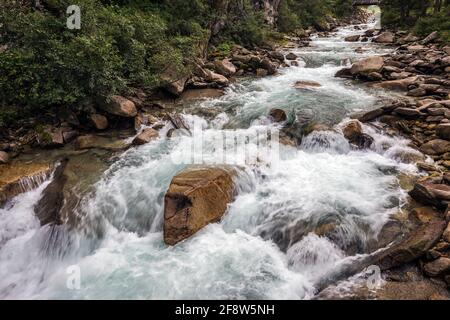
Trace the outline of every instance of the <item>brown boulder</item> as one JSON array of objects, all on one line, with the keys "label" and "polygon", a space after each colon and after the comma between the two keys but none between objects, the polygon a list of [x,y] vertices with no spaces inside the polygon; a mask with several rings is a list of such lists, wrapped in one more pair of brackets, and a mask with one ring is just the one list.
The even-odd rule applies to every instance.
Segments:
[{"label": "brown boulder", "polygon": [[386,31],[388,32],[384,32],[375,38],[374,39],[373,41],[377,43],[393,43],[395,40],[395,36],[392,32]]},{"label": "brown boulder", "polygon": [[445,124],[440,124],[436,126],[436,135],[440,138],[446,140],[450,140],[450,123],[443,123]]},{"label": "brown boulder", "polygon": [[355,139],[363,133],[362,128],[360,121],[356,120],[350,120],[350,121],[346,123],[343,129],[343,133],[345,137],[346,138],[351,141]]},{"label": "brown boulder", "polygon": [[426,274],[432,277],[436,277],[446,273],[450,271],[450,259],[446,257],[441,257],[431,262],[425,264],[424,266],[424,270]]},{"label": "brown boulder", "polygon": [[443,234],[443,236],[442,236],[445,241],[450,243],[450,223],[449,223]]},{"label": "brown boulder", "polygon": [[91,114],[89,118],[89,119],[93,125],[97,130],[103,130],[107,128],[108,126],[108,121],[106,117],[102,115],[98,114]]},{"label": "brown boulder", "polygon": [[353,76],[351,72],[351,68],[344,68],[336,72],[335,77],[342,78],[352,78]]},{"label": "brown boulder", "polygon": [[439,207],[443,207],[442,206],[441,200],[450,201],[450,186],[443,184],[437,184],[426,182],[417,182],[414,186],[413,190],[410,191],[409,194],[412,198],[419,202]]},{"label": "brown boulder", "polygon": [[408,77],[410,78],[406,78],[398,80],[383,81],[383,82],[375,84],[372,86],[379,88],[390,90],[402,91],[406,91],[408,90],[408,86],[414,83],[417,79],[417,77]]},{"label": "brown boulder", "polygon": [[165,89],[172,94],[179,97],[184,90],[188,77],[179,73],[178,71],[173,68],[168,68],[165,72],[161,77],[161,79],[164,83],[164,89]]},{"label": "brown boulder", "polygon": [[450,151],[450,141],[439,139],[434,139],[424,144],[420,147],[420,151],[426,154],[433,155],[440,155]]},{"label": "brown boulder", "polygon": [[295,83],[294,86],[297,89],[308,89],[320,87],[322,86],[321,84],[315,81],[307,80],[300,80]]},{"label": "brown boulder", "polygon": [[273,120],[275,122],[283,122],[287,120],[287,116],[284,110],[275,108],[269,111],[269,115]]},{"label": "brown boulder", "polygon": [[222,75],[227,77],[231,76],[236,73],[236,68],[233,64],[229,59],[226,59],[222,60],[218,60],[214,61],[214,65],[217,72]]},{"label": "brown boulder", "polygon": [[173,178],[169,188],[165,195],[164,218],[164,240],[166,244],[173,245],[191,236],[208,224],[216,222],[220,220],[226,211],[229,203],[233,200],[235,188],[233,181],[235,170],[229,167],[193,167],[182,171]]},{"label": "brown boulder", "polygon": [[0,151],[0,164],[5,164],[9,162],[10,158],[8,154],[9,153],[3,152],[5,151]]},{"label": "brown boulder", "polygon": [[99,102],[99,107],[106,112],[113,115],[124,117],[135,117],[137,114],[137,110],[135,104],[131,101],[121,96],[114,95],[109,98]]},{"label": "brown boulder", "polygon": [[63,159],[58,165],[53,173],[53,178],[50,184],[44,189],[42,193],[43,195],[37,204],[35,205],[34,210],[36,215],[39,219],[42,226],[49,224],[61,224],[62,222],[60,215],[60,211],[64,203],[64,197],[63,188],[67,180],[67,177],[64,173],[66,167],[69,159]]},{"label": "brown boulder", "polygon": [[158,131],[155,131],[157,130],[150,128],[146,128],[148,129],[145,129],[139,134],[135,137],[132,143],[135,145],[142,145],[147,143],[157,138],[159,135]]},{"label": "brown boulder", "polygon": [[437,243],[445,227],[445,222],[440,220],[435,220],[422,225],[411,233],[406,239],[382,252],[376,259],[379,267],[383,270],[385,270],[400,266],[404,264],[412,261],[422,256]]},{"label": "brown boulder", "polygon": [[28,191],[37,187],[45,181],[51,175],[52,167],[47,163],[17,163],[13,164],[7,164],[0,166],[0,206],[9,200],[21,193]]},{"label": "brown boulder", "polygon": [[355,35],[351,36],[345,37],[345,41],[350,42],[356,42],[360,39],[360,35]]},{"label": "brown boulder", "polygon": [[384,61],[383,57],[377,56],[373,56],[375,57],[370,57],[359,61],[353,64],[350,71],[352,75],[358,75],[356,74],[366,75],[370,74],[372,72],[377,72],[381,71],[382,67],[383,67]]},{"label": "brown boulder", "polygon": [[298,57],[296,54],[292,53],[289,53],[284,57],[288,60],[296,60]]}]

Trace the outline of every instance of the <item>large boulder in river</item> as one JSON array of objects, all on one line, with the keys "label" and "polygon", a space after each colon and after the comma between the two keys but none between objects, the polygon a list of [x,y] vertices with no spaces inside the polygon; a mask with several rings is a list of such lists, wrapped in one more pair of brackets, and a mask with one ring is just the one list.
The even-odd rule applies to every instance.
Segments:
[{"label": "large boulder in river", "polygon": [[135,105],[132,101],[118,95],[114,95],[106,99],[99,101],[99,107],[106,112],[110,114],[118,116],[128,118],[137,116],[137,110]]},{"label": "large boulder in river", "polygon": [[370,57],[356,62],[352,66],[350,71],[352,75],[367,75],[373,72],[378,72],[382,69],[384,62],[384,61],[383,57],[377,56],[373,56],[375,57]]},{"label": "large boulder in river", "polygon": [[208,224],[216,222],[220,220],[226,211],[228,205],[233,199],[235,189],[233,178],[235,171],[232,167],[193,167],[184,170],[176,175],[172,180],[169,188],[165,195],[164,208],[164,240],[166,244],[173,245],[191,236],[202,228]]},{"label": "large boulder in river", "polygon": [[287,120],[287,116],[284,110],[276,108],[274,108],[269,111],[269,115],[271,119],[275,122],[283,122]]},{"label": "large boulder in river", "polygon": [[388,32],[384,32],[372,40],[375,42],[378,43],[394,43],[395,39],[395,35],[391,32],[387,31]]},{"label": "large boulder in river", "polygon": [[42,193],[43,195],[34,208],[35,214],[40,219],[41,225],[54,224],[61,224],[62,222],[60,215],[60,211],[64,203],[64,197],[63,188],[67,180],[67,177],[64,173],[66,167],[69,159],[63,159],[58,165],[55,169],[53,173],[53,178],[50,184],[44,189]]},{"label": "large boulder in river", "polygon": [[161,75],[161,79],[164,83],[164,89],[176,96],[180,96],[184,90],[188,77],[184,75],[179,73],[175,68],[169,68]]}]

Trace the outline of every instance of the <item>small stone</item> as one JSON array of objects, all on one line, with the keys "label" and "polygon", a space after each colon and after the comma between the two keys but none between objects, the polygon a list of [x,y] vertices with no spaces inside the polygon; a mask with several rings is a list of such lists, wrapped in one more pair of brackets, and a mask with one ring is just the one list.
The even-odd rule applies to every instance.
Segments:
[{"label": "small stone", "polygon": [[266,69],[258,68],[256,71],[256,75],[259,77],[264,77],[268,75],[268,71]]},{"label": "small stone", "polygon": [[450,271],[450,259],[446,257],[441,257],[436,260],[431,262],[424,265],[424,270],[426,274],[432,277],[436,277],[449,271]]},{"label": "small stone", "polygon": [[9,162],[10,158],[9,154],[3,151],[0,151],[0,164],[5,164]]},{"label": "small stone", "polygon": [[445,124],[441,124],[437,125],[436,130],[436,134],[439,138],[447,140],[450,140],[450,123],[443,123]]}]

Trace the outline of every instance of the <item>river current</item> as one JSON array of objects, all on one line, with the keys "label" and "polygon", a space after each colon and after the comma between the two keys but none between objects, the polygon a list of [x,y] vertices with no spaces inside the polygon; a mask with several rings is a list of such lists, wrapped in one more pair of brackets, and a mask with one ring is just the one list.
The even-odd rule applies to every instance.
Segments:
[{"label": "river current", "polygon": [[[364,130],[376,138],[371,150],[353,150],[340,132],[340,124],[355,112],[375,108],[389,93],[369,89],[351,81],[333,77],[336,71],[360,58],[390,52],[386,48],[370,43],[348,43],[343,38],[374,27],[374,22],[366,25],[344,27],[324,38],[314,37],[309,47],[292,49],[299,57],[299,67],[281,68],[278,75],[257,79],[242,80],[230,87],[224,96],[197,103],[193,109],[205,108],[219,110],[213,122],[189,113],[193,106],[186,107],[184,116],[186,123],[203,127],[203,158],[206,163],[219,163],[223,157],[209,146],[217,132],[226,131],[233,135],[249,134],[273,125],[267,118],[268,111],[274,107],[283,109],[289,114],[303,115],[311,121],[334,125],[334,131],[316,132],[305,138],[299,147],[280,146],[281,159],[275,165],[245,165],[237,181],[238,195],[221,222],[206,227],[189,239],[172,247],[164,245],[162,232],[164,195],[173,176],[186,165],[172,162],[173,155],[189,153],[193,136],[183,135],[169,139],[164,136],[170,125],[162,129],[160,138],[148,144],[128,150],[111,165],[73,213],[83,217],[79,230],[68,230],[65,226],[41,227],[32,210],[49,181],[38,188],[16,197],[8,207],[0,210],[0,298],[39,299],[310,299],[316,294],[315,283],[356,255],[367,253],[369,243],[376,240],[379,232],[391,214],[396,213],[405,201],[405,192],[400,188],[396,174],[400,172],[415,173],[416,167],[397,161],[395,154],[408,149],[407,140],[382,134],[372,127],[364,126]],[[299,80],[318,81],[322,86],[313,90],[297,90],[292,85]],[[326,237],[316,230],[333,227],[332,236]],[[363,47],[363,53],[355,53],[356,47]],[[79,274],[79,282],[73,280]]]}]

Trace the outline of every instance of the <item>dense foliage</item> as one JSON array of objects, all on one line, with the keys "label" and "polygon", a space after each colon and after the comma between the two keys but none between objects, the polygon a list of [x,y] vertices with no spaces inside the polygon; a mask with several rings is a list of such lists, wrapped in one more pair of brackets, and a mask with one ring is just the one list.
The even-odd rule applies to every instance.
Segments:
[{"label": "dense foliage", "polygon": [[386,0],[382,2],[382,24],[387,27],[412,29],[417,35],[426,35],[436,30],[439,31],[442,38],[450,42],[450,0]]},{"label": "dense foliage", "polygon": [[[0,127],[18,115],[22,117],[31,112],[35,113],[64,105],[76,108],[98,95],[127,94],[138,88],[151,90],[161,85],[161,76],[169,66],[181,73],[188,72],[189,61],[199,55],[203,44],[210,40],[218,50],[229,51],[234,43],[250,46],[262,44],[277,31],[286,32],[321,24],[327,16],[340,15],[347,11],[351,0],[282,0],[277,26],[268,25],[261,10],[255,10],[256,0],[35,0],[0,0],[0,105]],[[81,7],[81,30],[71,30],[66,27],[67,7],[74,4]],[[211,29],[222,20],[220,31],[211,38]],[[229,4],[224,8],[220,7],[225,3]]]}]

